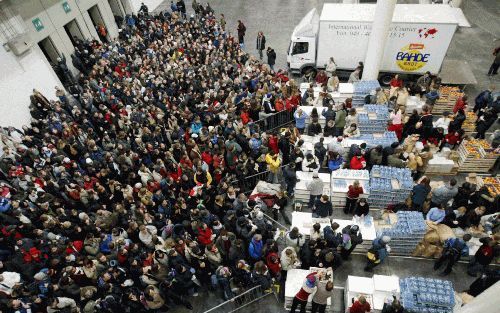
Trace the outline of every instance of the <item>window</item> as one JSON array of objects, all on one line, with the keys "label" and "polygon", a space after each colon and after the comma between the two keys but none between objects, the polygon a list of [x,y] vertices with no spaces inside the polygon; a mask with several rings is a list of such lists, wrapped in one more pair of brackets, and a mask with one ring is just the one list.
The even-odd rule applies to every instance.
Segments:
[{"label": "window", "polygon": [[307,53],[308,51],[308,47],[309,43],[307,42],[295,42],[293,48],[292,55],[299,54]]}]

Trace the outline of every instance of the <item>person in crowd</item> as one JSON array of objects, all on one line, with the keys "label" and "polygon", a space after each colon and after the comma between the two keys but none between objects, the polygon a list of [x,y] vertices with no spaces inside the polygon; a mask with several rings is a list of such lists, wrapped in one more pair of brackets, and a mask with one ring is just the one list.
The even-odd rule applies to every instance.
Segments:
[{"label": "person in crowd", "polygon": [[311,313],[325,313],[326,308],[327,304],[328,298],[332,298],[334,285],[332,281],[328,280],[319,280],[316,291],[313,296],[312,301]]},{"label": "person in crowd", "polygon": [[348,260],[350,255],[357,245],[363,243],[362,235],[358,225],[348,225],[342,229],[341,256],[343,260]]},{"label": "person in crowd", "polygon": [[358,180],[355,180],[352,185],[349,185],[347,194],[346,203],[344,209],[344,213],[347,214],[351,214],[354,210],[357,202],[361,194],[365,193],[364,192],[363,188]]},{"label": "person in crowd", "polygon": [[391,80],[389,84],[390,86],[389,98],[395,95],[397,89],[403,87],[403,81],[399,76],[397,73]]},{"label": "person in crowd", "polygon": [[260,60],[264,59],[263,58],[263,52],[266,46],[266,38],[263,33],[262,31],[259,31],[257,36],[256,43],[256,48],[258,51]]},{"label": "person in crowd", "polygon": [[449,200],[450,201],[458,192],[458,187],[456,186],[457,182],[456,179],[452,178],[449,182],[448,184],[439,187],[434,189],[432,192],[431,202],[430,205],[431,207],[446,206]]},{"label": "person in crowd", "polygon": [[424,203],[427,199],[431,191],[430,183],[430,179],[426,177],[422,177],[419,183],[414,186],[411,194],[412,206],[413,210],[420,211],[422,211]]},{"label": "person in crowd", "polygon": [[300,313],[306,313],[306,307],[309,295],[313,294],[317,289],[318,281],[320,278],[320,273],[314,272],[307,275],[305,280],[300,289],[297,293],[293,299],[290,311],[290,313],[295,313],[298,306],[300,306]]},{"label": "person in crowd", "polygon": [[313,176],[313,180],[309,183],[307,184],[307,188],[310,192],[310,196],[308,206],[309,204],[309,209],[312,209],[317,199],[318,200],[323,194],[324,182],[320,179],[318,173],[314,171]]},{"label": "person in crowd", "polygon": [[356,123],[352,123],[347,129],[346,127],[343,133],[343,137],[347,138],[351,137],[353,138],[358,137],[360,136],[360,132],[358,128]]},{"label": "person in crowd", "polygon": [[452,272],[451,271],[454,264],[462,257],[468,257],[469,253],[469,249],[466,243],[473,237],[469,234],[464,234],[462,239],[458,238],[450,238],[446,240],[444,244],[442,253],[434,265],[434,270],[438,270],[442,265],[443,263],[447,262],[446,266],[441,275],[445,276]]},{"label": "person in crowd", "polygon": [[429,72],[425,72],[424,75],[417,79],[417,86],[418,86],[420,90],[419,89],[420,96],[428,92],[431,85],[432,80],[431,73]]},{"label": "person in crowd", "polygon": [[306,121],[309,117],[309,115],[300,108],[299,108],[295,111],[294,115],[295,121],[295,126],[298,130],[300,134],[303,134],[306,126]]},{"label": "person in crowd", "polygon": [[367,313],[371,311],[371,307],[367,300],[366,300],[365,296],[362,295],[358,297],[359,298],[355,301],[353,301],[353,303],[351,307],[349,307],[348,312],[351,313]]},{"label": "person in crowd", "polygon": [[275,50],[271,47],[269,45],[266,51],[266,52],[268,63],[272,71],[273,70],[274,72],[274,66],[276,63],[276,58],[277,58]]},{"label": "person in crowd", "polygon": [[318,201],[317,199],[314,206],[313,215],[314,217],[325,218],[326,218],[332,215],[333,211],[333,207],[328,195],[323,194]]},{"label": "person in crowd", "polygon": [[445,209],[444,205],[438,205],[433,207],[432,206],[426,216],[426,221],[432,222],[434,224],[440,224],[444,219],[446,215]]},{"label": "person in crowd", "polygon": [[495,255],[494,248],[498,243],[492,238],[488,237],[484,237],[479,240],[482,244],[471,259],[468,265],[467,272],[470,276],[476,277],[478,273],[482,274],[486,272],[489,264],[493,261]]},{"label": "person in crowd", "polygon": [[384,303],[383,310],[382,308],[382,313],[405,313],[406,311],[398,299],[394,296],[393,295],[393,299],[391,303]]},{"label": "person in crowd", "polygon": [[244,39],[246,32],[246,27],[242,21],[240,20],[238,20],[237,30],[238,38],[238,43],[239,43],[241,48],[244,48]]},{"label": "person in crowd", "polygon": [[492,55],[494,56],[494,58],[493,62],[490,67],[487,74],[489,76],[497,75],[498,73],[498,69],[500,66],[500,46],[495,48]]},{"label": "person in crowd", "polygon": [[342,136],[346,123],[346,112],[343,106],[344,105],[340,105],[336,111],[335,114],[335,121],[334,125],[335,129],[335,136]]},{"label": "person in crowd", "polygon": [[365,169],[367,164],[365,159],[361,152],[359,151],[357,151],[354,156],[350,159],[349,168],[355,170],[360,170]]},{"label": "person in crowd", "polygon": [[370,272],[374,270],[372,269],[382,263],[391,251],[390,246],[388,245],[391,240],[390,236],[383,236],[375,239],[372,243],[372,247],[368,250],[367,255],[367,263],[364,270]]},{"label": "person in crowd", "polygon": [[361,198],[357,201],[353,214],[356,216],[360,217],[364,217],[368,215],[369,213],[369,205],[366,199],[367,198]]}]

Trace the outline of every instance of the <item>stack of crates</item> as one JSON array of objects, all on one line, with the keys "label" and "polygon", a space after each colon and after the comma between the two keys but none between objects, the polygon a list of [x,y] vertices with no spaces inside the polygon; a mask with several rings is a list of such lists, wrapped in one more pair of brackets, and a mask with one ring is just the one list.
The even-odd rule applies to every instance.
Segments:
[{"label": "stack of crates", "polygon": [[358,124],[359,129],[362,134],[383,133],[387,131],[387,125],[389,117],[389,113],[387,105],[365,105],[362,110],[358,113]]},{"label": "stack of crates", "polygon": [[352,105],[355,107],[363,106],[365,103],[365,97],[370,94],[371,90],[377,90],[375,89],[380,87],[380,83],[376,80],[370,80],[366,81],[361,81],[353,83],[354,89]]},{"label": "stack of crates", "polygon": [[375,165],[372,168],[370,175],[370,195],[368,199],[369,204],[376,208],[386,208],[387,206],[403,202],[408,198],[413,188],[413,180],[411,176],[411,171],[407,168],[399,168]]},{"label": "stack of crates", "polygon": [[427,229],[425,221],[421,212],[413,211],[399,211],[397,214],[397,222],[390,228],[383,229],[379,232],[378,236],[387,236],[391,237],[390,248],[391,246],[391,253],[402,255],[411,255],[420,241],[423,239]]},{"label": "stack of crates", "polygon": [[408,312],[417,313],[452,313],[455,305],[455,296],[452,282],[443,280],[419,277],[409,277],[404,279],[400,279],[400,283],[401,301],[403,306]]}]

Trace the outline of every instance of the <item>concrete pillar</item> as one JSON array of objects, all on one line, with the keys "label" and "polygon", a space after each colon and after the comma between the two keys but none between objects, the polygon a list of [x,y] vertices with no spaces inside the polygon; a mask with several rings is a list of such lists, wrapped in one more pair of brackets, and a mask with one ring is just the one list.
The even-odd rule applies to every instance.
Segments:
[{"label": "concrete pillar", "polygon": [[378,0],[376,6],[374,19],[367,49],[366,57],[364,65],[362,80],[376,80],[378,77],[388,35],[389,28],[391,24],[394,11],[397,0]]}]

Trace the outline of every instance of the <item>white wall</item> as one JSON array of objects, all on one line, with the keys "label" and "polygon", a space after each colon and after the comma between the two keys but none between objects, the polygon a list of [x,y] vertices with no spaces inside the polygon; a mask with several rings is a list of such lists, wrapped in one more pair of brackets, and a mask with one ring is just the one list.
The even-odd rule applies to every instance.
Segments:
[{"label": "white wall", "polygon": [[0,126],[14,126],[19,128],[23,125],[28,124],[31,118],[29,110],[30,99],[29,98],[34,88],[40,91],[49,99],[56,99],[54,86],[62,86],[59,80],[51,68],[38,46],[35,46],[21,57],[17,57],[0,46],[0,88]]},{"label": "white wall", "polygon": [[[130,0],[132,3],[133,10],[136,14],[137,13],[141,5],[141,2],[148,6],[149,12],[151,12],[157,8],[164,0]],[[200,0],[199,3],[201,3]],[[170,2],[167,3],[170,4]]]},{"label": "white wall", "polygon": [[[59,53],[65,53],[68,67],[74,72],[77,70],[72,67],[70,55],[74,52],[74,48],[63,26],[76,18],[84,37],[88,39],[92,38],[99,39],[87,10],[94,5],[98,6],[111,38],[118,37],[118,30],[108,0],[25,0],[19,1],[9,0],[1,5],[9,5],[12,10],[18,13],[21,26],[18,32],[27,31],[33,43],[32,48],[21,56],[16,56],[1,46],[7,41],[0,36],[0,126],[14,126],[19,127],[30,122],[29,107],[29,98],[34,88],[40,91],[49,99],[55,99],[55,86],[63,86],[37,44],[49,36]],[[44,28],[38,32],[31,21],[37,17],[42,21]],[[67,13],[63,10],[62,2],[67,1],[72,10]]]}]

